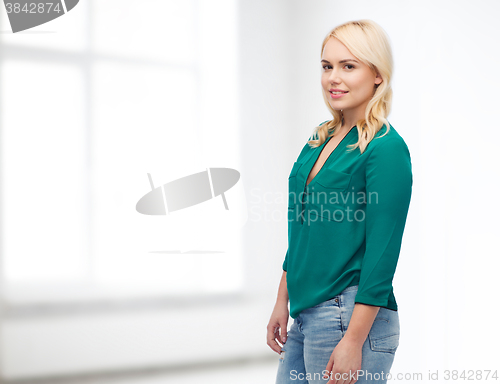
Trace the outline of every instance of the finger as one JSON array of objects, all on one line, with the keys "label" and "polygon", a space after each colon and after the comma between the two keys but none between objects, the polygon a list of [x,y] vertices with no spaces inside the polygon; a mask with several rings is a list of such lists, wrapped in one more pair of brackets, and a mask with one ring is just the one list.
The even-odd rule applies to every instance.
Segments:
[{"label": "finger", "polygon": [[269,323],[267,327],[267,331],[268,335],[273,336],[273,338],[275,334],[278,327],[279,327],[279,323],[277,322],[275,323]]},{"label": "finger", "polygon": [[350,384],[352,380],[351,379],[352,376],[350,371],[347,371],[345,375],[344,384]]},{"label": "finger", "polygon": [[268,335],[267,342],[267,343],[272,350],[279,354],[280,352],[281,354],[281,347],[276,341],[273,337],[269,337]]},{"label": "finger", "polygon": [[352,376],[351,373],[348,373],[348,378],[345,382],[345,384],[353,384]]},{"label": "finger", "polygon": [[272,340],[268,345],[270,346],[272,350],[279,354],[281,354],[281,347],[275,342],[277,341]]},{"label": "finger", "polygon": [[277,341],[278,345],[282,346],[282,344],[284,344],[281,339],[280,332],[280,328],[278,325],[275,329],[274,334],[274,339]]},{"label": "finger", "polygon": [[328,371],[328,373],[324,376],[323,377],[324,379],[328,379],[328,380],[327,384],[334,384],[333,376],[332,376],[330,371]]},{"label": "finger", "polygon": [[280,331],[279,340],[283,343],[285,343],[287,338],[287,325],[285,321],[284,325],[282,322],[280,325]]},{"label": "finger", "polygon": [[330,373],[329,377],[330,381],[328,381],[328,384],[347,384],[349,380],[348,374],[344,374],[338,371],[334,368],[333,368]]},{"label": "finger", "polygon": [[335,372],[332,370],[333,371],[329,371],[329,377],[328,375],[329,382],[328,380],[327,384],[338,384],[335,376]]},{"label": "finger", "polygon": [[276,341],[276,327],[273,331],[273,328],[268,328],[267,337],[267,343],[273,351],[274,351],[279,354],[280,352],[281,354],[281,347]]},{"label": "finger", "polygon": [[354,372],[352,376],[353,376],[353,379],[348,383],[351,384],[355,384],[358,380],[357,372],[358,371]]},{"label": "finger", "polygon": [[349,377],[345,374],[341,372],[334,370],[333,369],[331,377],[332,381],[332,384],[345,384],[346,382],[346,380],[345,379]]},{"label": "finger", "polygon": [[325,369],[327,371],[330,373],[332,370],[334,363],[333,359],[331,357],[330,360],[329,360]]},{"label": "finger", "polygon": [[348,371],[344,374],[343,375],[343,383],[346,384],[352,384],[352,378],[354,374],[352,370]]}]

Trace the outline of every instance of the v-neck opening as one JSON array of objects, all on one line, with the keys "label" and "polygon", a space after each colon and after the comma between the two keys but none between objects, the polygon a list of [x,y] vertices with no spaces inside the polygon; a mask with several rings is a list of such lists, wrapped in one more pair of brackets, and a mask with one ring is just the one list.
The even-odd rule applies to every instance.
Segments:
[{"label": "v-neck opening", "polygon": [[346,133],[342,139],[337,145],[331,152],[328,156],[319,170],[313,178],[308,184],[307,180],[315,165],[321,155],[322,152],[326,146],[333,136],[331,136],[323,143],[323,147],[316,158],[306,178],[306,182],[305,186],[306,188],[313,183],[328,161],[331,156],[337,149],[340,145],[346,138],[356,126],[355,124],[347,133]]}]

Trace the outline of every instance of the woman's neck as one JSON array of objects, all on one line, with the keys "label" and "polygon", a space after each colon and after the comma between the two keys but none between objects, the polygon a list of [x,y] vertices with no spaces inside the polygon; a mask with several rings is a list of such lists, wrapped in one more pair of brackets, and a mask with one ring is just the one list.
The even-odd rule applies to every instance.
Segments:
[{"label": "woman's neck", "polygon": [[339,127],[337,132],[339,132],[341,134],[348,132],[352,127],[356,125],[356,123],[355,122],[351,124],[345,124],[344,119],[342,119],[342,123],[340,127]]}]

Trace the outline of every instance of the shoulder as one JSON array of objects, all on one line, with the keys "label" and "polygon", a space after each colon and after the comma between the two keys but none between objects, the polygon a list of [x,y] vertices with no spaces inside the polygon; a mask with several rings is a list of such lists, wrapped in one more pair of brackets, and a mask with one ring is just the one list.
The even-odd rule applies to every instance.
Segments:
[{"label": "shoulder", "polygon": [[299,161],[305,156],[307,152],[314,149],[309,143],[310,140],[317,140],[318,138],[317,131],[318,133],[318,128],[329,121],[328,119],[317,126],[315,128],[313,132],[308,138],[305,143],[298,157],[297,161]]},{"label": "shoulder", "polygon": [[376,134],[370,142],[367,147],[368,153],[372,156],[392,156],[399,155],[403,154],[409,156],[410,155],[408,146],[403,138],[395,128],[389,123],[389,130],[385,124]]},{"label": "shoulder", "polygon": [[365,172],[372,189],[377,188],[387,191],[392,190],[392,194],[403,189],[410,192],[413,183],[412,164],[410,153],[407,145],[399,133],[391,126],[388,133],[384,135],[386,130],[384,125],[384,132],[379,131],[376,136],[369,144],[365,152],[367,155]]},{"label": "shoulder", "polygon": [[309,137],[307,141],[312,140],[317,140],[318,138],[318,137],[317,133],[321,126],[330,121],[331,120],[327,120],[320,123],[320,124],[315,127],[312,133]]}]

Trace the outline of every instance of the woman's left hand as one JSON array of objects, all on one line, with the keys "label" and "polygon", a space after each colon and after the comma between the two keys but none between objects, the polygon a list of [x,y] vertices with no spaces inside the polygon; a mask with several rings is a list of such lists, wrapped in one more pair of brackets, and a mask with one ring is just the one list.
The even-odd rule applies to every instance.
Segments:
[{"label": "woman's left hand", "polygon": [[328,378],[330,379],[327,384],[354,384],[357,380],[357,371],[361,370],[362,354],[362,344],[357,343],[345,337],[343,337],[333,351],[325,370],[328,372]]}]

